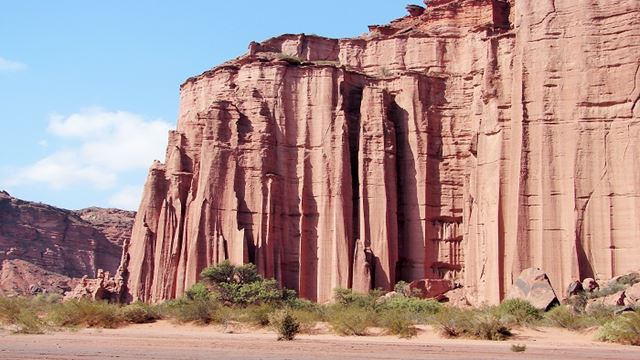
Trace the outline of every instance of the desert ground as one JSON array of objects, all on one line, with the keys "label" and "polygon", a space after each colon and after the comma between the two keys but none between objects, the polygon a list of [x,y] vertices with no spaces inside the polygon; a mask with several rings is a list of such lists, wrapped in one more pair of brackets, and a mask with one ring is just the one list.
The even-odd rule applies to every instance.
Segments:
[{"label": "desert ground", "polygon": [[[439,338],[430,327],[422,327],[419,336],[409,340],[388,336],[342,337],[328,334],[302,335],[290,342],[276,340],[275,334],[265,330],[250,329],[175,325],[165,320],[151,324],[135,325],[117,329],[87,329],[76,331],[54,332],[43,335],[14,335],[4,330],[0,339],[0,359],[209,359],[369,359],[546,359],[640,359],[640,348],[628,346],[601,343],[592,341],[592,332],[574,333],[558,329],[543,328],[519,330],[514,338],[508,341],[498,342]],[[510,350],[512,344],[526,344],[526,352],[515,353]]]}]

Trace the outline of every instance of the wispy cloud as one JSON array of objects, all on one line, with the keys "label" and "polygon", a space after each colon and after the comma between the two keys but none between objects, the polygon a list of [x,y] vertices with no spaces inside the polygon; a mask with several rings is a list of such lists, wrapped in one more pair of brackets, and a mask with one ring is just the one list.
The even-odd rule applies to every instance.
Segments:
[{"label": "wispy cloud", "polygon": [[23,63],[16,61],[9,60],[2,57],[0,57],[0,72],[5,72],[18,71],[26,69],[26,65]]},{"label": "wispy cloud", "polygon": [[148,120],[137,114],[121,111],[113,112],[94,107],[68,116],[52,115],[48,125],[48,132],[58,140],[62,140],[65,146],[58,148],[34,163],[18,169],[9,178],[2,181],[2,186],[16,186],[34,184],[41,184],[55,190],[70,189],[75,186],[86,185],[101,191],[116,191],[110,200],[111,205],[131,209],[136,207],[142,190],[133,186],[119,187],[119,176],[131,170],[147,169],[155,159],[163,159],[164,155],[168,132],[171,128],[170,124],[161,120]]},{"label": "wispy cloud", "polygon": [[127,185],[120,190],[114,194],[109,198],[109,205],[117,208],[129,210],[137,210],[141,200],[143,190],[143,186],[133,186]]}]

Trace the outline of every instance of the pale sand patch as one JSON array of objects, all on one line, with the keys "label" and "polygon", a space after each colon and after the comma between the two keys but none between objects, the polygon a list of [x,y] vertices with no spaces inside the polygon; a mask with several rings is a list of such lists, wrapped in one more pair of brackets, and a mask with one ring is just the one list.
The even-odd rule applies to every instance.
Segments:
[{"label": "pale sand patch", "polygon": [[[43,335],[9,335],[5,333],[0,338],[0,359],[212,359],[435,359],[640,359],[640,348],[594,342],[592,332],[576,333],[554,328],[526,329],[518,330],[514,339],[502,342],[483,341],[463,339],[442,339],[428,326],[421,326],[419,336],[409,340],[389,336],[343,337],[328,333],[327,325],[318,326],[318,335],[301,335],[293,342],[277,342],[275,334],[267,329],[257,328],[235,323],[227,326],[209,326],[177,325],[165,320],[151,324],[133,325],[119,329],[86,329],[75,332],[56,332]],[[512,353],[510,347],[513,343],[524,344],[528,347],[524,353]]]}]

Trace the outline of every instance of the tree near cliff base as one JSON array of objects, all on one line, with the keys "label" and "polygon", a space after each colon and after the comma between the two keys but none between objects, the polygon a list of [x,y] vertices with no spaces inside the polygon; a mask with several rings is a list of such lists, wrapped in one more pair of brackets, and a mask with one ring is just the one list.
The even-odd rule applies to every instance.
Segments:
[{"label": "tree near cliff base", "polygon": [[223,303],[244,306],[251,304],[273,303],[277,302],[288,301],[295,299],[296,295],[294,291],[285,289],[279,289],[277,282],[273,279],[264,279],[258,272],[255,264],[247,264],[239,266],[234,265],[226,260],[217,265],[209,267],[205,269],[201,272],[201,278],[206,285],[210,286],[216,298]]}]

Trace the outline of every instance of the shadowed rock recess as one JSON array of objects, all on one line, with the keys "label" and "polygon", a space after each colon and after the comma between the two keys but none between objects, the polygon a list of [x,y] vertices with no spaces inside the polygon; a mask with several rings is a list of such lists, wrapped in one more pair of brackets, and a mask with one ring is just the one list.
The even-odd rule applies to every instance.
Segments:
[{"label": "shadowed rock recess", "polygon": [[314,301],[328,301],[337,287],[390,289],[399,280],[451,278],[462,283],[473,303],[498,302],[524,268],[543,267],[553,285],[562,290],[576,278],[598,277],[607,278],[633,269],[640,254],[640,10],[639,0],[579,1],[428,0],[425,11],[409,7],[410,15],[383,26],[371,26],[368,34],[353,39],[331,39],[307,35],[285,35],[249,45],[249,53],[188,80],[181,86],[178,128],[170,134],[165,163],[152,165],[130,243],[126,243],[122,266],[128,300],[158,301],[179,296],[196,281],[202,268],[228,258],[234,263],[254,262],[262,274]]}]

